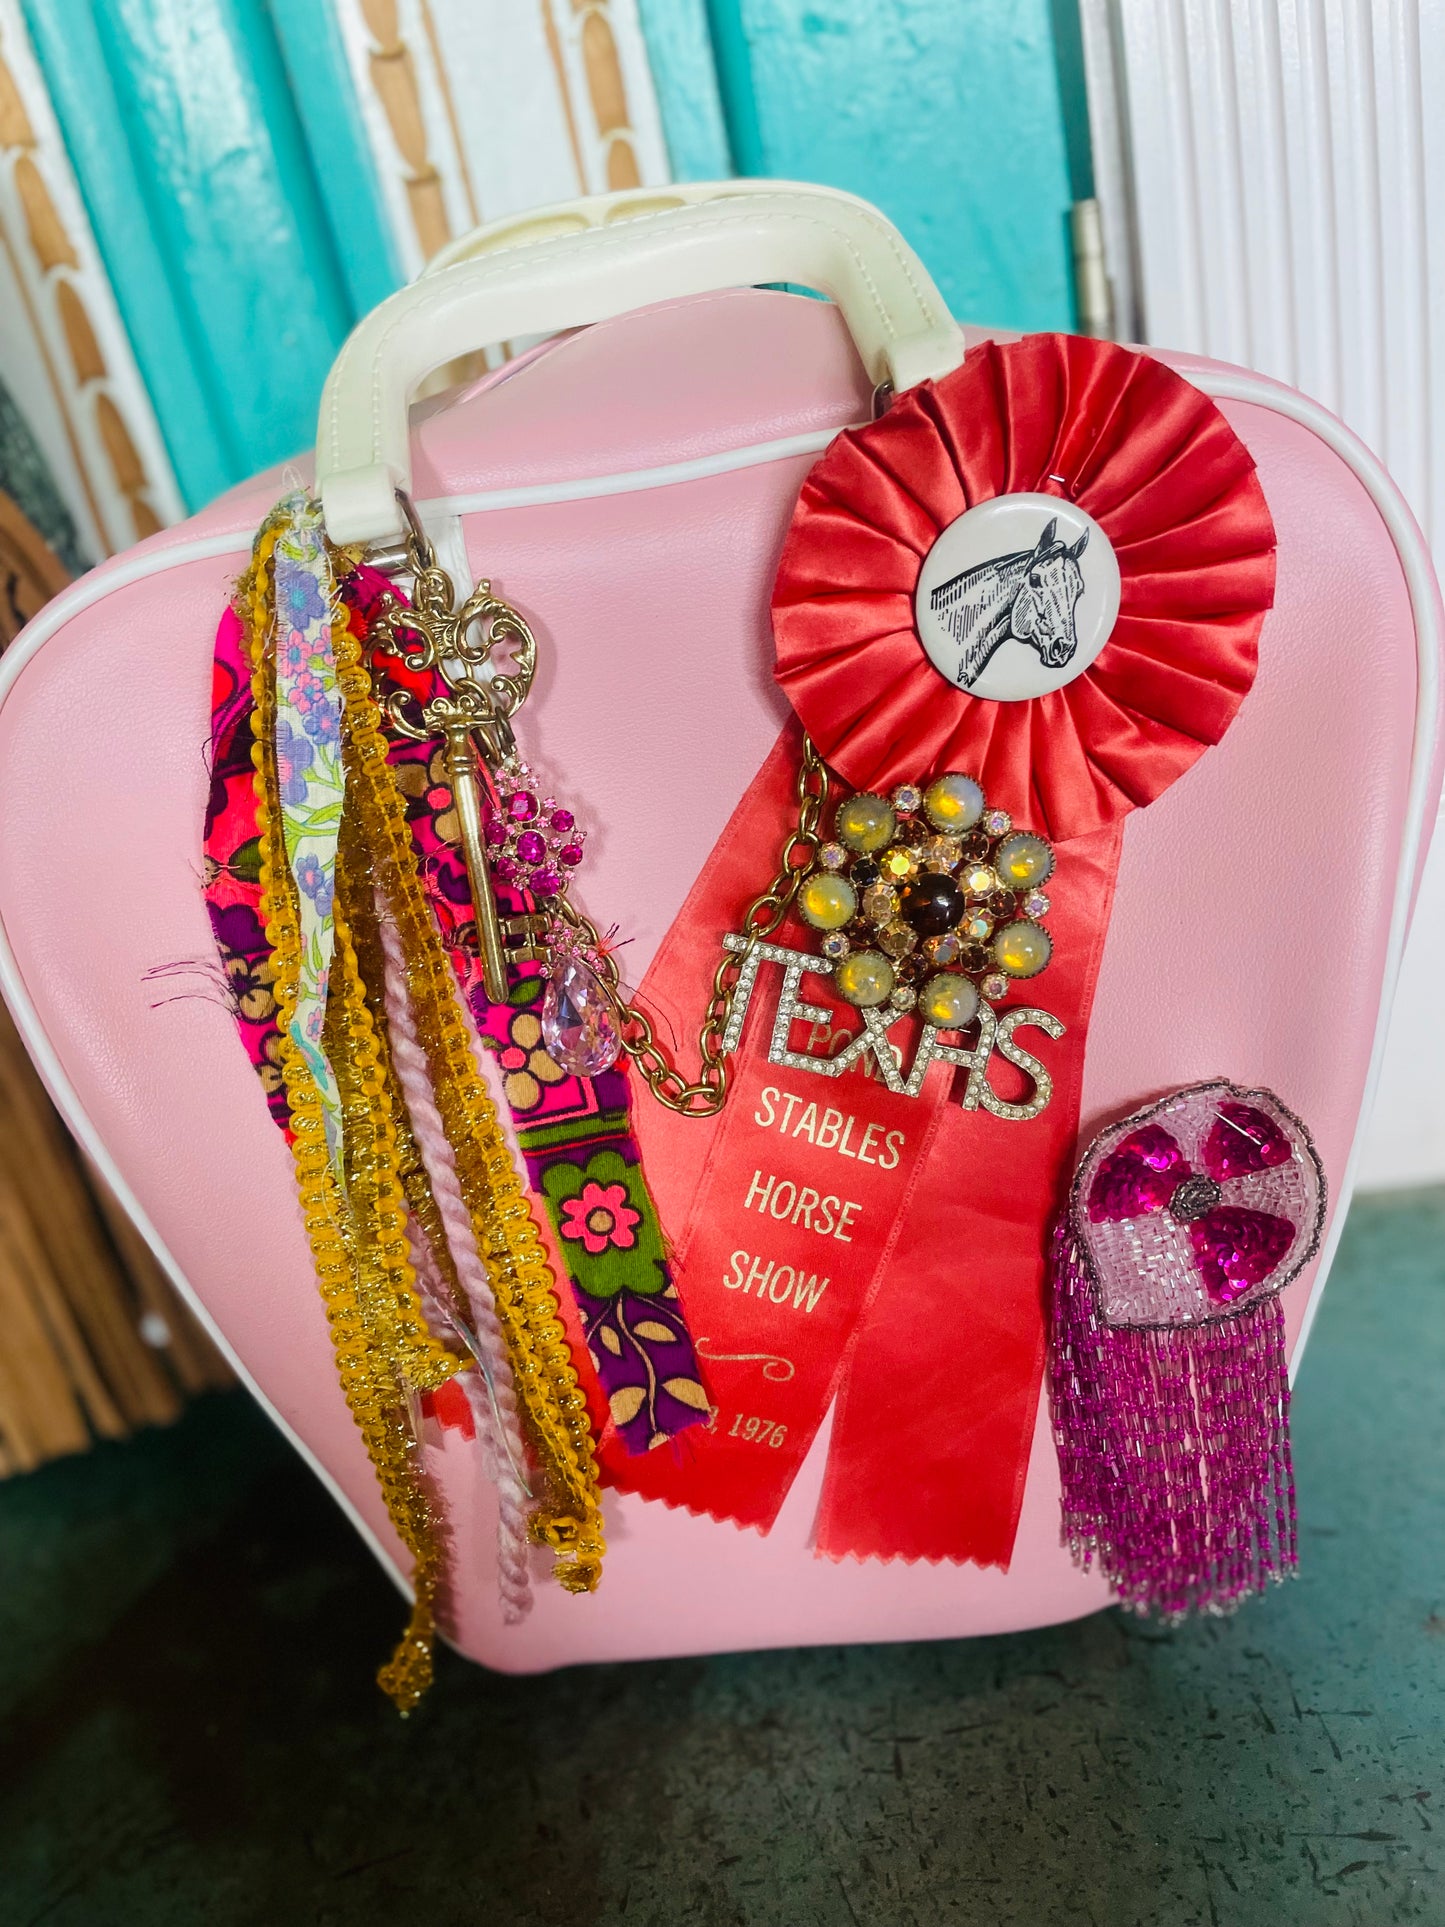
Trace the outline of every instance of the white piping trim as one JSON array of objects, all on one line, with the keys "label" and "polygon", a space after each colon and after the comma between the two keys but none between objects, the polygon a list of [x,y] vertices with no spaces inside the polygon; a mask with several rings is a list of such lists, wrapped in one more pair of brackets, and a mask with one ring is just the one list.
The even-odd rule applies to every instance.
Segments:
[{"label": "white piping trim", "polygon": [[[1245,374],[1201,369],[1186,377],[1215,398],[1265,407],[1311,430],[1340,457],[1371,494],[1399,555],[1415,620],[1418,676],[1416,720],[1407,811],[1382,982],[1380,1012],[1357,1127],[1295,1351],[1291,1375],[1302,1357],[1352,1196],[1366,1122],[1378,1086],[1427,813],[1426,793],[1434,758],[1441,645],[1429,552],[1399,492],[1371,452],[1326,410],[1293,391]],[[411,1597],[406,1580],[332,1474],[299,1439],[255,1382],[164,1245],[89,1119],[41,1026],[0,919],[0,990],[61,1114],[184,1299],[251,1394],[327,1489],[403,1594]],[[757,444],[689,462],[569,483],[442,498],[419,505],[423,511],[458,514],[623,493],[706,477],[823,449],[838,430]],[[249,552],[250,531],[208,537],[143,553],[83,579],[42,610],[0,662],[0,704],[37,650],[69,620],[119,588],[193,561]]]},{"label": "white piping trim", "polygon": [[573,481],[530,485],[436,498],[417,502],[418,513],[423,516],[430,512],[462,516],[479,512],[563,503],[675,485],[773,462],[821,452],[842,432],[841,427],[787,437],[675,463],[603,477],[579,478]]}]

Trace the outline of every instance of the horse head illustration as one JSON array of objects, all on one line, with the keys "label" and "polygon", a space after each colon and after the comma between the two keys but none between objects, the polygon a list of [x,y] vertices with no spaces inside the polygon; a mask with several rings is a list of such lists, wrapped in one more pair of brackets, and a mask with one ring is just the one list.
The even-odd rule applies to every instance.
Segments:
[{"label": "horse head illustration", "polygon": [[970,689],[1004,641],[1014,639],[1033,648],[1047,668],[1066,666],[1077,650],[1076,611],[1084,586],[1079,562],[1089,539],[1087,528],[1071,546],[1057,540],[1057,518],[1046,525],[1033,549],[994,558],[948,579],[931,593],[930,607],[946,624],[962,653],[956,683]]}]

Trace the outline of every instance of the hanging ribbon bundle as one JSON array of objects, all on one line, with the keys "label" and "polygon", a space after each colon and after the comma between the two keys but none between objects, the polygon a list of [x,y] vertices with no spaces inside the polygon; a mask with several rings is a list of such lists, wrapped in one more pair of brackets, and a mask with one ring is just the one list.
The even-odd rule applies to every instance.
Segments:
[{"label": "hanging ribbon bundle", "polygon": [[[509,1618],[528,1605],[527,1539],[552,1549],[560,1582],[574,1592],[596,1587],[604,1547],[590,1421],[565,1335],[544,1245],[502,1135],[480,1048],[459,995],[476,973],[475,952],[436,901],[455,880],[439,875],[438,850],[420,851],[393,763],[416,746],[385,731],[361,645],[384,584],[348,569],[338,585],[315,507],[299,495],[282,502],[259,534],[252,567],[217,639],[212,793],[206,828],[207,900],[242,1033],[294,1154],[300,1198],[347,1399],[368,1446],[396,1532],[413,1559],[416,1604],[406,1636],[380,1682],[406,1711],[430,1681],[433,1614],[443,1578],[440,1542],[420,1451],[424,1414],[482,1433],[501,1492],[501,1583]],[[626,1145],[626,1096],[606,1107],[590,1089],[571,1106]],[[588,1250],[604,1209],[629,1229],[643,1220],[615,1183],[588,1205]],[[458,1406],[442,1394],[465,1364],[486,1392]],[[679,1314],[663,1310],[671,1352],[692,1356]],[[535,968],[517,993],[514,1032],[538,991]],[[554,1108],[550,1148],[572,1142]],[[537,1052],[552,1087],[569,1080]],[[700,1391],[685,1408],[689,1422],[705,1415]],[[671,1288],[654,1270],[648,1289]]]}]

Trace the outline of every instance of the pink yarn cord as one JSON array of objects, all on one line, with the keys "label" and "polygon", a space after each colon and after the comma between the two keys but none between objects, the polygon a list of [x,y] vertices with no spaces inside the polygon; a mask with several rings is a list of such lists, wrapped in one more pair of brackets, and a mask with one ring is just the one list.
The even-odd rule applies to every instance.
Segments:
[{"label": "pink yarn cord", "polygon": [[[452,1260],[469,1305],[478,1350],[487,1373],[505,1437],[498,1439],[488,1399],[468,1393],[488,1450],[488,1473],[497,1486],[499,1496],[498,1573],[504,1620],[515,1624],[525,1617],[532,1603],[528,1553],[528,1497],[514,1468],[527,1464],[512,1372],[491,1289],[458,1178],[455,1157],[444,1130],[406,988],[405,963],[400,934],[379,905],[379,930],[385,965],[385,996],[392,1060],[445,1231]],[[440,1285],[434,1273],[427,1285]]]}]

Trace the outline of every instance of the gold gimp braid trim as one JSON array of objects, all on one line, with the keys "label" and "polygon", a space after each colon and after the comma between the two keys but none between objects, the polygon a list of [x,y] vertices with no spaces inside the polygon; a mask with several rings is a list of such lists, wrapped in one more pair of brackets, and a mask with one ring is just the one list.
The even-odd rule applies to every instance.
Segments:
[{"label": "gold gimp braid trim", "polygon": [[348,1170],[360,1184],[354,1210],[341,1196],[327,1150],[320,1098],[304,1059],[289,1036],[299,980],[300,936],[295,889],[286,858],[274,751],[275,665],[273,634],[275,525],[268,524],[257,539],[252,571],[238,600],[247,622],[254,704],[252,753],[260,828],[262,917],[273,953],[282,1065],[293,1129],[292,1149],[302,1212],[331,1332],[343,1394],[367,1446],[392,1523],[413,1560],[414,1604],[403,1636],[377,1681],[404,1715],[417,1705],[433,1675],[434,1604],[443,1569],[437,1523],[418,1464],[407,1412],[407,1386],[431,1390],[459,1368],[458,1361],[427,1335],[406,1253],[395,1171],[389,1171],[385,1128],[378,1130],[375,1040],[368,1060],[364,1036],[370,1025],[349,942],[338,940],[341,1023],[361,1048],[343,1111]]},{"label": "gold gimp braid trim", "polygon": [[343,604],[333,626],[333,649],[344,706],[343,752],[347,771],[347,805],[380,892],[402,940],[410,998],[447,1138],[455,1154],[460,1185],[494,1292],[497,1313],[511,1358],[518,1399],[538,1462],[543,1489],[529,1526],[532,1537],[556,1554],[555,1576],[566,1590],[593,1591],[600,1578],[605,1542],[591,1425],[558,1312],[555,1281],[459,1008],[454,975],[421,884],[402,799],[388,764],[381,714],[348,612]]},{"label": "gold gimp braid trim", "polygon": [[351,1220],[357,1255],[372,1260],[357,1267],[369,1310],[387,1362],[400,1382],[423,1390],[433,1389],[460,1366],[428,1330],[416,1286],[406,1234],[406,1205],[401,1172],[401,1153],[385,1079],[385,1064],[360,973],[353,935],[339,892],[334,906],[335,958],[324,1036],[328,1059],[336,1073],[342,1113],[347,1212]]}]

